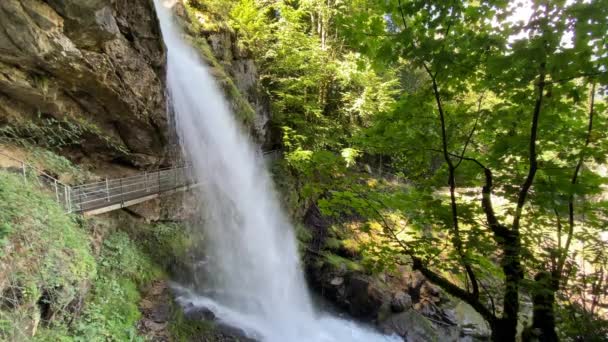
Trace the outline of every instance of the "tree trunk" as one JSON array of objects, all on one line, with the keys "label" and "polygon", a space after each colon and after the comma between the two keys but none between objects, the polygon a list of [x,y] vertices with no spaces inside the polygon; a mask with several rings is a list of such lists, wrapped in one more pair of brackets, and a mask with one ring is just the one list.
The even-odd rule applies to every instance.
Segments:
[{"label": "tree trunk", "polygon": [[493,342],[515,342],[515,335],[512,328],[512,321],[508,320],[503,317],[503,318],[497,320],[491,324],[491,329],[492,331],[491,338]]},{"label": "tree trunk", "polygon": [[535,285],[532,292],[533,306],[533,321],[531,335],[533,337],[540,342],[557,342],[558,340],[557,334],[555,328],[555,318],[553,309],[555,302],[555,295],[556,289],[553,277],[549,272],[539,272],[535,277]]},{"label": "tree trunk", "polygon": [[[531,335],[537,340],[541,342],[548,342],[559,341],[555,329],[555,316],[554,312],[555,302],[555,293],[559,290],[562,285],[567,283],[567,276],[564,280],[564,268],[574,233],[575,219],[575,196],[571,194],[568,200],[568,231],[565,245],[562,249],[561,240],[561,224],[559,221],[559,214],[556,209],[556,214],[558,217],[558,249],[559,253],[557,263],[552,273],[546,272],[540,272],[535,277],[535,286],[533,294],[533,321]],[[571,181],[572,186],[578,184],[578,178],[584,163],[585,151],[591,142],[594,119],[594,110],[596,83],[592,82],[589,95],[589,108],[588,127],[583,149],[582,148]]]},{"label": "tree trunk", "polygon": [[508,230],[503,238],[504,242],[503,248],[504,254],[502,262],[503,270],[505,277],[505,293],[503,299],[503,314],[500,323],[500,327],[498,333],[500,334],[499,339],[494,341],[507,341],[512,342],[516,341],[519,306],[519,285],[523,275],[521,267],[520,256],[521,250],[519,232]]}]

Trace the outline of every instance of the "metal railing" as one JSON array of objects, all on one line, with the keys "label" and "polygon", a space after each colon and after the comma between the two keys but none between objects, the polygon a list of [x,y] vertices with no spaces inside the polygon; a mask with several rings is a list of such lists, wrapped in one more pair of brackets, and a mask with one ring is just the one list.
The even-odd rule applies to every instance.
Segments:
[{"label": "metal railing", "polygon": [[68,211],[70,211],[70,186],[63,183],[54,177],[30,164],[18,159],[4,153],[0,152],[0,155],[15,162],[18,166],[7,168],[10,170],[12,169],[20,174],[23,178],[24,183],[34,182],[46,189],[51,190],[54,194],[55,199],[62,207]]},{"label": "metal railing", "polygon": [[[15,161],[19,167],[12,167],[23,176],[24,182],[36,181],[45,188],[53,192],[56,200],[67,212],[73,212],[82,213],[121,204],[119,207],[123,207],[128,202],[188,186],[194,183],[189,166],[183,166],[158,170],[136,175],[73,186],[66,185],[47,173],[23,161],[0,152],[1,155]],[[263,152],[265,160],[272,161],[278,159],[281,152],[277,150]]]},{"label": "metal railing", "polygon": [[178,167],[176,168],[164,169],[127,177],[115,179],[107,179],[103,181],[75,186],[69,188],[70,206],[70,211],[77,212],[84,212],[119,204],[123,204],[126,202],[190,185],[192,182],[189,176],[189,167]]},{"label": "metal railing", "polygon": [[23,178],[24,183],[34,182],[53,193],[55,200],[68,212],[84,212],[127,202],[136,199],[186,186],[192,183],[188,177],[189,171],[188,167],[169,168],[127,177],[102,181],[74,186],[66,185],[47,173],[26,162],[1,152],[2,156],[15,162],[17,166],[12,166],[7,169],[20,174]]}]

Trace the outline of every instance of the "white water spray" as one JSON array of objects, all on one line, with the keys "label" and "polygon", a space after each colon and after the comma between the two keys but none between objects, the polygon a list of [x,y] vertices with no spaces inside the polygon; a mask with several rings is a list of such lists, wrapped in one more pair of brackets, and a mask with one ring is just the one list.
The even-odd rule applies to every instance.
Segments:
[{"label": "white water spray", "polygon": [[391,339],[359,327],[351,322],[316,314],[300,267],[296,242],[290,223],[281,209],[263,160],[235,120],[222,93],[195,51],[182,40],[180,31],[174,22],[171,11],[159,0],[154,0],[168,52],[167,71],[167,84],[175,116],[177,132],[186,156],[193,168],[194,176],[203,186],[205,209],[205,238],[208,242],[207,251],[216,289],[212,298],[191,294],[187,301],[211,309],[220,320],[227,324],[240,328],[257,339],[273,342],[326,341],[382,341]]}]

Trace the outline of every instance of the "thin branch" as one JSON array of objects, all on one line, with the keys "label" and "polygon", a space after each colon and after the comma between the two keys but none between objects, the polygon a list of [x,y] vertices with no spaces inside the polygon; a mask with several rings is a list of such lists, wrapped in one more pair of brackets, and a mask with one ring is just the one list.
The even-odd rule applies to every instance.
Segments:
[{"label": "thin branch", "polygon": [[496,310],[495,303],[494,299],[492,295],[483,282],[480,281],[480,285],[488,297],[490,301],[493,315],[496,315]]},{"label": "thin branch", "polygon": [[[497,320],[496,316],[479,301],[479,298],[455,285],[447,279],[431,270],[427,267],[423,265],[422,259],[416,256],[412,250],[400,239],[395,234],[395,232],[392,226],[374,205],[370,203],[371,199],[362,194],[359,194],[366,202],[376,215],[381,219],[386,231],[390,233],[393,241],[398,244],[406,255],[410,256],[413,262],[413,269],[418,270],[428,279],[439,286],[452,295],[464,301],[470,305],[486,319],[491,325]],[[381,205],[382,201],[375,200]]]},{"label": "thin branch", "polygon": [[463,160],[465,160],[463,158],[465,154],[469,144],[478,126],[478,123],[482,115],[481,106],[485,93],[482,93],[478,101],[477,114],[478,114],[473,127],[470,132],[468,136],[462,151],[460,154],[460,159],[455,166],[455,168],[458,168]]},{"label": "thin branch", "polygon": [[383,34],[377,34],[364,32],[362,33],[366,36],[373,37],[397,37],[400,35],[398,34],[387,33]]},{"label": "thin branch", "polygon": [[407,27],[407,23],[405,14],[404,10],[402,6],[402,1],[400,0],[398,0],[398,5],[400,12],[403,24],[405,30]]},{"label": "thin branch", "polygon": [[550,80],[546,81],[546,84],[555,84],[569,81],[585,77],[590,78],[597,76],[601,76],[607,74],[608,72],[608,71],[598,71],[596,72],[584,73],[560,79],[554,80]]},{"label": "thin branch", "polygon": [[546,74],[545,67],[545,63],[543,62],[540,67],[540,73],[538,85],[538,94],[533,112],[529,146],[529,165],[528,174],[519,192],[516,209],[513,219],[512,228],[515,234],[519,232],[519,227],[523,209],[527,199],[528,194],[534,180],[538,167],[536,146],[538,134],[538,125],[544,97],[545,80]]},{"label": "thin branch", "polygon": [[[460,159],[458,160],[463,160],[470,161],[476,164],[481,168],[485,170],[487,167],[475,158],[467,157],[448,152],[449,155],[453,157]],[[426,150],[435,152],[439,153],[443,153],[443,151],[436,149],[426,149]]]},{"label": "thin branch", "polygon": [[414,255],[410,255],[413,262],[413,269],[418,270],[430,281],[436,284],[450,294],[464,301],[475,309],[487,321],[492,325],[497,321],[496,316],[475,297],[470,293],[455,285],[445,278],[429,269],[423,265],[422,260]]},{"label": "thin branch", "polygon": [[448,141],[446,129],[445,114],[435,76],[433,75],[428,67],[424,65],[426,71],[432,79],[432,87],[439,115],[441,127],[442,150],[446,164],[447,163],[449,172],[448,179],[450,190],[450,201],[452,224],[454,232],[453,244],[461,260],[472,286],[473,291],[472,293],[474,297],[479,297],[479,288],[475,274],[465,253],[460,233],[459,225],[458,210],[455,191],[456,187],[455,168],[450,156],[450,152],[448,150]]},{"label": "thin branch", "polygon": [[[594,82],[591,87],[590,94],[589,116],[587,133],[583,149],[581,150],[578,161],[571,180],[571,185],[576,185],[578,181],[578,178],[584,162],[585,154],[586,150],[591,142],[594,120],[594,107],[595,101],[596,83]],[[565,244],[560,256],[556,275],[561,278],[564,266],[574,233],[574,203],[575,199],[574,194],[570,194],[568,201],[568,233]],[[558,278],[557,285],[559,287],[559,283],[561,279]]]},{"label": "thin branch", "polygon": [[562,236],[563,226],[562,224],[560,215],[556,207],[554,207],[554,213],[556,217],[557,227],[557,241],[558,259],[556,263],[555,264],[555,270],[553,271],[557,271],[559,267],[558,267],[561,257],[559,256],[561,252],[560,252],[562,248]]}]

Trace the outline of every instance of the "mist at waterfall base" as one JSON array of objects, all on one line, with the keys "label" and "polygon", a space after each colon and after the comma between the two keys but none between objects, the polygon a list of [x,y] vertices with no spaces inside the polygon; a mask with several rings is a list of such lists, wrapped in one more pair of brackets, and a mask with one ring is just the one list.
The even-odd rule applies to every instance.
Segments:
[{"label": "mist at waterfall base", "polygon": [[182,292],[183,297],[177,299],[211,310],[220,322],[241,329],[250,337],[263,341],[277,342],[322,341],[391,341],[395,339],[358,326],[354,323],[315,312],[299,262],[296,240],[290,223],[281,209],[263,159],[233,116],[226,101],[207,68],[193,49],[182,40],[180,29],[174,22],[170,4],[154,0],[168,52],[167,63],[167,85],[180,143],[198,181],[203,184],[204,206],[204,238],[207,242],[205,253],[209,255],[208,269],[213,278],[213,295],[197,294],[195,290]]}]

